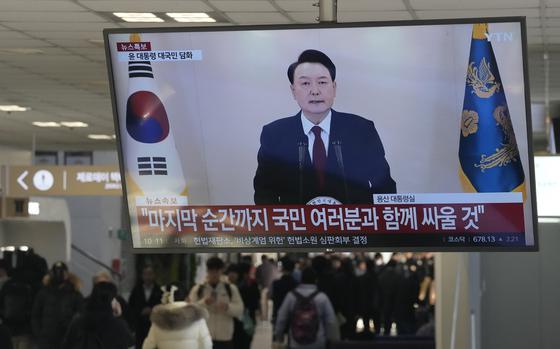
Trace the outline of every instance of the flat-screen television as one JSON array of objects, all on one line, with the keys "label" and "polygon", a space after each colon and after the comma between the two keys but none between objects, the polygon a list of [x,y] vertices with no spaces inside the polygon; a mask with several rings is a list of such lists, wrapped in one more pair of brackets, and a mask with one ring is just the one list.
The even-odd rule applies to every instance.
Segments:
[{"label": "flat-screen television", "polygon": [[128,29],[107,29],[104,33],[117,140],[133,245],[138,250],[239,251],[294,250],[305,251],[399,250],[464,251],[487,250],[537,250],[537,235],[527,65],[526,21],[523,17],[275,26],[234,26]]}]

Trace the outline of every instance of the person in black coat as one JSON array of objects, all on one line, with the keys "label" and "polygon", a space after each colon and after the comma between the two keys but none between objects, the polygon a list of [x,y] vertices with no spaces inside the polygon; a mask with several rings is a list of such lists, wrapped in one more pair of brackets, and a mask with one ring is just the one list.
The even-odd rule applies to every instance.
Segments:
[{"label": "person in black coat", "polygon": [[11,338],[9,331],[6,326],[0,323],[0,348],[5,349],[13,349]]},{"label": "person in black coat", "polygon": [[150,266],[145,266],[142,271],[142,281],[135,286],[132,291],[129,300],[130,323],[132,328],[135,332],[136,342],[136,348],[142,348],[142,344],[147,335],[151,325],[150,319],[150,315],[153,307],[161,303],[162,292],[159,285],[155,284],[155,274],[153,268]]},{"label": "person in black coat", "polygon": [[83,302],[83,298],[79,290],[79,282],[77,278],[68,272],[67,266],[62,262],[57,262],[53,266],[49,274],[45,279],[45,286],[39,291],[33,304],[31,319],[32,327],[37,343],[38,349],[59,349],[63,338],[73,317],[82,310]]},{"label": "person in black coat", "polygon": [[369,259],[365,261],[366,265],[366,273],[358,277],[359,289],[359,314],[363,319],[366,330],[369,325],[369,321],[372,320],[374,325],[375,334],[380,334],[381,324],[381,318],[379,310],[379,291],[378,276],[375,269],[375,261]]},{"label": "person in black coat", "polygon": [[293,276],[293,272],[295,268],[295,264],[292,260],[287,257],[281,258],[282,268],[282,275],[279,280],[275,280],[272,284],[270,294],[273,304],[272,323],[275,324],[275,323],[279,308],[280,308],[284,299],[289,292],[296,288],[298,284]]},{"label": "person in black coat", "polygon": [[356,332],[356,326],[358,315],[358,300],[359,294],[358,279],[355,274],[352,260],[349,258],[344,258],[341,262],[341,266],[339,270],[335,275],[334,280],[334,300],[333,305],[336,311],[343,320],[340,326],[340,335],[341,339],[354,339]]},{"label": "person in black coat", "polygon": [[390,335],[391,327],[395,319],[396,296],[400,282],[401,275],[398,269],[397,262],[393,257],[384,267],[380,273],[378,278],[380,289],[380,307],[382,318],[384,331],[383,335]]},{"label": "person in black coat", "polygon": [[126,323],[120,316],[120,307],[116,300],[117,290],[114,284],[107,282],[100,282],[95,285],[89,298],[87,299],[84,312],[73,320],[70,326],[63,342],[62,349],[86,349],[91,346],[94,347],[108,349],[125,349],[135,343]]},{"label": "person in black coat", "polygon": [[396,193],[396,185],[390,174],[390,169],[380,137],[372,121],[357,115],[335,111],[332,107],[336,94],[336,67],[329,57],[321,51],[313,50],[304,50],[296,61],[290,65],[287,72],[293,96],[301,109],[296,115],[271,122],[263,127],[260,139],[260,147],[257,157],[258,166],[254,178],[254,204],[305,204],[319,197],[327,197],[346,204],[357,203],[372,204],[374,193]]}]

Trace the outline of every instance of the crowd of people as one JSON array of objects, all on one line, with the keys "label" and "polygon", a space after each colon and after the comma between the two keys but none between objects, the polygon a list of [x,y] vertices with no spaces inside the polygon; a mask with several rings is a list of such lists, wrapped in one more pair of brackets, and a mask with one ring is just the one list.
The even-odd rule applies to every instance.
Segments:
[{"label": "crowd of people", "polygon": [[150,265],[144,266],[127,300],[120,295],[109,274],[103,271],[94,276],[92,292],[86,298],[82,296],[79,279],[69,271],[65,263],[57,262],[48,270],[45,260],[29,250],[15,268],[8,267],[4,260],[0,260],[0,348],[60,349],[87,348],[123,349],[132,347],[146,349],[206,348],[250,349],[258,321],[272,321],[273,342],[276,347],[301,348],[325,348],[328,341],[341,340],[364,340],[379,335],[412,335],[433,336],[434,324],[433,260],[429,254],[409,254],[395,253],[386,264],[379,253],[371,258],[366,254],[342,255],[324,255],[298,257],[286,255],[276,261],[263,256],[260,264],[255,267],[251,255],[243,256],[238,263],[226,263],[218,257],[209,257],[206,262],[206,280],[187,290],[183,283],[176,282],[163,286],[158,285],[156,273]]}]

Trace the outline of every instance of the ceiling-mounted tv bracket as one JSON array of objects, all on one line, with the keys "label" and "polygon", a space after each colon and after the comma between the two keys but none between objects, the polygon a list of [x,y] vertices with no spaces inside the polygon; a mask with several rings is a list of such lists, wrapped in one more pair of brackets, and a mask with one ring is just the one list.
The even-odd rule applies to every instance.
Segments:
[{"label": "ceiling-mounted tv bracket", "polygon": [[319,8],[319,15],[316,19],[317,22],[324,23],[337,23],[337,0],[320,0],[312,5]]}]

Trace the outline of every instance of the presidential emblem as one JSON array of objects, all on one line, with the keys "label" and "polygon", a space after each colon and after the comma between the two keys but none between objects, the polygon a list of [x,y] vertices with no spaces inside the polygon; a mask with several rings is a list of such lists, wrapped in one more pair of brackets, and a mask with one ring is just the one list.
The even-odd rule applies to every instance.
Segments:
[{"label": "presidential emblem", "polygon": [[493,168],[497,166],[500,167],[508,165],[511,161],[516,161],[519,155],[512,123],[509,114],[508,108],[504,105],[496,107],[493,113],[494,118],[498,126],[502,129],[504,136],[504,141],[501,145],[503,146],[497,149],[492,155],[488,156],[484,154],[481,155],[481,159],[479,163],[474,166],[480,168],[482,172],[487,169]]},{"label": "presidential emblem", "polygon": [[468,110],[463,110],[462,114],[461,123],[461,130],[463,137],[467,137],[471,134],[475,134],[478,130],[478,126],[479,116],[476,111]]},{"label": "presidential emblem", "polygon": [[312,199],[308,202],[307,201],[307,205],[341,205],[342,203],[336,199],[332,197],[324,196],[319,196]]},{"label": "presidential emblem", "polygon": [[500,83],[496,81],[494,76],[491,70],[490,63],[488,63],[484,57],[483,57],[479,65],[475,67],[475,62],[471,62],[468,67],[467,74],[467,84],[473,88],[473,92],[480,98],[488,98],[492,96],[495,92],[499,91],[500,87]]}]

